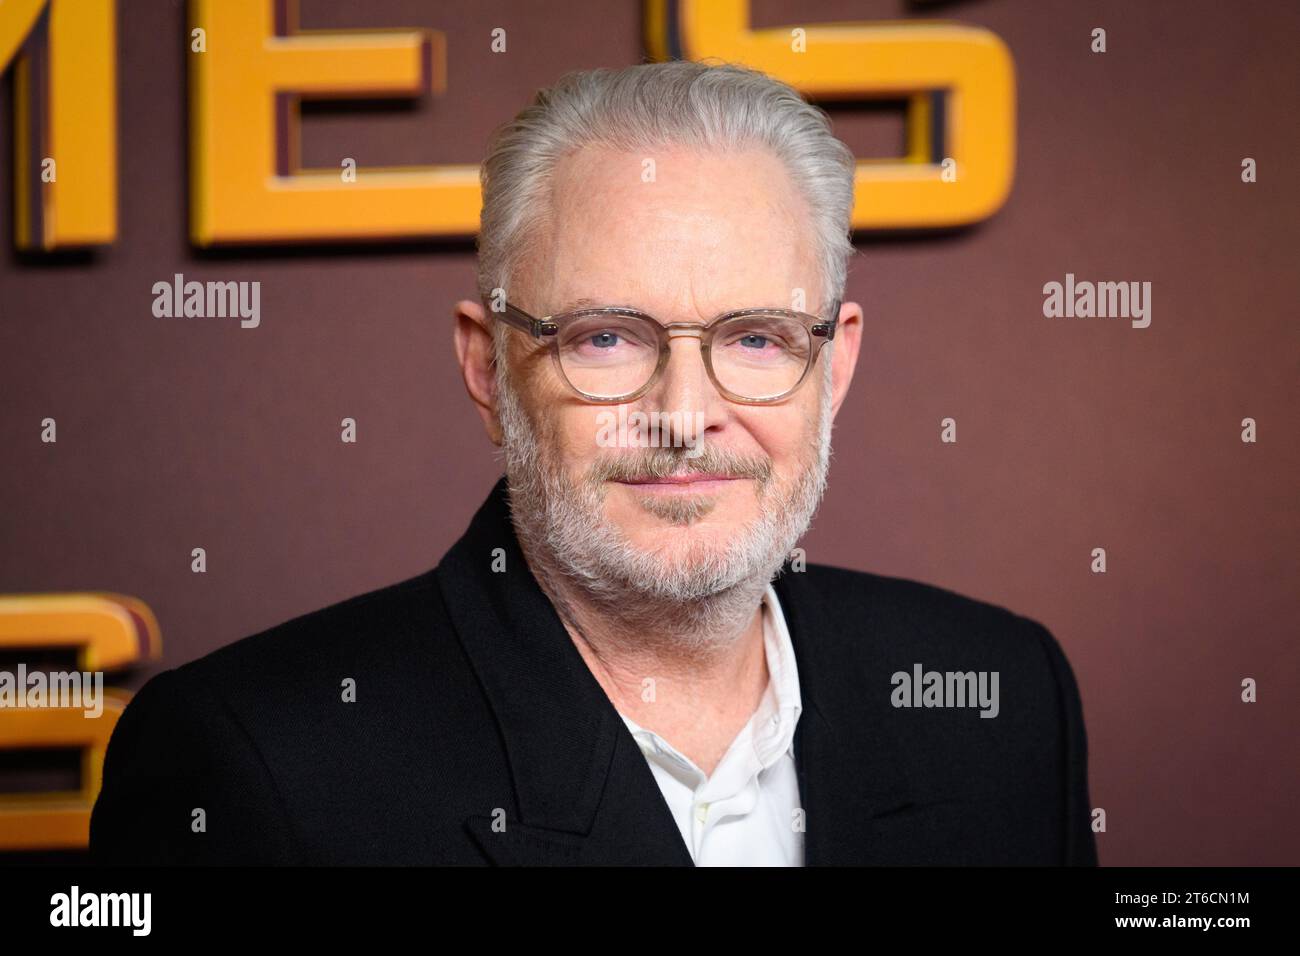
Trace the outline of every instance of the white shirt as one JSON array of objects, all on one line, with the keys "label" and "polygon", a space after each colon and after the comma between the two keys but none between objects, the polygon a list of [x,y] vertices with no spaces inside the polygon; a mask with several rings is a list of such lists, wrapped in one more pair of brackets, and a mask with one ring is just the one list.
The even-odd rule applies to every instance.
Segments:
[{"label": "white shirt", "polygon": [[735,739],[709,778],[688,758],[661,737],[623,715],[623,719],[642,750],[696,864],[700,866],[803,866],[803,826],[792,739],[801,710],[799,682],[792,642],[775,590],[769,583],[762,603],[764,642],[769,681],[757,710]]}]

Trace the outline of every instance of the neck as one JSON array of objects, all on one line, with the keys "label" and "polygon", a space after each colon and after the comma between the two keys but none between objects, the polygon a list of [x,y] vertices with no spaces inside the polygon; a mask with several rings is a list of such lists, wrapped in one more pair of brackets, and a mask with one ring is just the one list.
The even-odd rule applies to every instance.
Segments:
[{"label": "neck", "polygon": [[[627,589],[615,595],[591,593],[560,570],[549,556],[521,541],[528,566],[553,605],[586,663],[619,712],[678,744],[689,737],[688,725],[707,724],[721,728],[727,743],[755,710],[768,683],[761,603],[768,581],[754,579],[688,604],[667,602],[657,596]],[[721,757],[708,754],[710,745],[700,742],[699,757],[684,750],[703,767]]]}]

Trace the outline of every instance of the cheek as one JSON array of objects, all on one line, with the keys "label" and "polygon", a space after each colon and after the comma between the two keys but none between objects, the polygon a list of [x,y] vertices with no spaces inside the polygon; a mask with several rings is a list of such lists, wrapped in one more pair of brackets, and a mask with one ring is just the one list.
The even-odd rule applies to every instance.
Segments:
[{"label": "cheek", "polygon": [[551,447],[560,449],[564,467],[572,474],[580,477],[599,456],[611,452],[598,446],[597,438],[601,431],[600,409],[587,406],[559,409],[551,418],[553,431]]},{"label": "cheek", "polygon": [[580,475],[595,456],[601,408],[576,401],[562,382],[557,381],[547,360],[538,359],[529,370],[529,381],[522,399],[525,403],[541,453],[555,462],[574,475]]},{"label": "cheek", "polygon": [[806,408],[803,403],[795,404],[791,403],[776,408],[758,409],[758,413],[745,422],[746,429],[759,448],[771,461],[775,473],[785,475],[805,467],[809,449],[815,439],[816,407]]}]

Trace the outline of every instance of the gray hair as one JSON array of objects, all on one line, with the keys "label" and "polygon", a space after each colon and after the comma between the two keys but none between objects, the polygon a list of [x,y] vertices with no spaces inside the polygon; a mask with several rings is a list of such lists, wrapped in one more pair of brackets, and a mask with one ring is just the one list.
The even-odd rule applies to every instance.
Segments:
[{"label": "gray hair", "polygon": [[[853,204],[855,161],[850,149],[833,135],[827,113],[805,101],[793,88],[756,70],[733,64],[712,65],[681,60],[572,72],[536,94],[532,103],[494,133],[481,169],[482,207],[478,247],[478,281],[480,296],[490,299],[495,288],[507,288],[513,276],[523,273],[552,213],[549,204],[550,175],[561,158],[591,144],[629,151],[676,145],[697,148],[766,147],[781,161],[811,210],[821,276],[823,304],[842,298],[851,254],[850,218]],[[498,361],[504,359],[503,335],[494,329]]]}]

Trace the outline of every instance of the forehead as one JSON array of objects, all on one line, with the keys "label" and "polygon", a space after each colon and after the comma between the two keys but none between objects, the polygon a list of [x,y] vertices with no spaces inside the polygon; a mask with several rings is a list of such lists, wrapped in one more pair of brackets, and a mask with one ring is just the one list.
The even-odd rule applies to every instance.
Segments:
[{"label": "forehead", "polygon": [[803,288],[811,304],[817,275],[810,212],[780,160],[764,148],[704,152],[681,148],[626,152],[590,147],[571,154],[558,165],[552,182],[550,227],[530,297],[551,313],[605,303],[709,316],[728,309],[759,305],[788,306],[796,288]]}]

